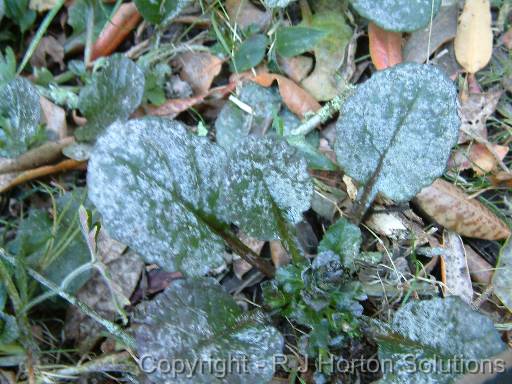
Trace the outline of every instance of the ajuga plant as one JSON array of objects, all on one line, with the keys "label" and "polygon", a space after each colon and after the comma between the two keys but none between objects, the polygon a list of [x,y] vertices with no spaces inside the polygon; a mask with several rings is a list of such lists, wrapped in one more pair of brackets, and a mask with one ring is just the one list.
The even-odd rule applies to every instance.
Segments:
[{"label": "ajuga plant", "polygon": [[[378,193],[397,201],[407,201],[443,173],[452,146],[456,143],[459,125],[456,90],[452,82],[432,65],[403,64],[375,74],[371,79],[358,86],[344,103],[336,127],[337,166],[359,183],[359,191],[354,210],[329,227],[320,244],[318,255],[310,262],[297,240],[294,227],[310,207],[314,188],[307,167],[308,163],[298,148],[288,143],[301,142],[293,137],[239,135],[235,144],[223,146],[193,134],[180,122],[157,118],[129,119],[130,113],[140,104],[144,91],[144,73],[132,61],[116,55],[95,72],[80,94],[79,107],[89,123],[77,132],[77,139],[93,143],[87,174],[88,194],[110,235],[134,249],[147,263],[157,264],[165,270],[182,272],[185,278],[175,283],[151,301],[140,304],[133,313],[130,331],[135,338],[135,350],[148,373],[149,381],[157,383],[266,383],[273,377],[272,357],[283,350],[283,338],[263,311],[243,312],[215,280],[204,276],[225,265],[225,250],[230,249],[264,274],[268,280],[264,286],[265,309],[288,318],[303,328],[302,350],[311,355],[326,354],[330,349],[342,347],[350,338],[357,337],[364,295],[354,275],[364,254],[360,253],[361,235],[358,225]],[[390,326],[379,325],[377,335],[381,356],[399,360],[412,342],[416,350],[437,351],[444,357],[462,353],[473,358],[484,358],[504,348],[491,324],[472,329],[466,340],[471,344],[478,336],[490,341],[486,347],[479,344],[465,350],[463,345],[443,346],[439,337],[417,337],[417,312],[426,310],[413,303],[401,309],[399,319]],[[2,145],[5,155],[15,156],[30,147],[37,136],[38,121],[37,94],[26,80],[14,79],[0,90],[12,96],[0,98]],[[154,369],[157,360],[169,358],[208,361],[238,359],[242,366],[219,378],[212,369],[196,369],[193,376]],[[292,263],[275,271],[273,265],[248,248],[237,236],[237,229],[259,240],[280,239],[291,257]],[[425,329],[432,332],[436,322],[456,319],[458,331],[468,308],[459,303],[448,306],[443,302],[436,304],[439,309]],[[353,0],[353,5],[363,13],[365,2]],[[13,321],[6,315],[0,318],[0,326]],[[101,105],[107,100],[115,106],[107,110]],[[390,373],[387,382],[401,382]],[[8,100],[19,100],[14,108]],[[9,340],[16,336],[5,334]]]}]

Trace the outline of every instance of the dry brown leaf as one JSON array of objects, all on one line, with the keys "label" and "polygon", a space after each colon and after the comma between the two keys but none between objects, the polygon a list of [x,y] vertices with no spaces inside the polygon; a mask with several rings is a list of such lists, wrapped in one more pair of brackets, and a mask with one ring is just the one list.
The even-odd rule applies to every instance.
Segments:
[{"label": "dry brown leaf", "polygon": [[[494,171],[498,165],[498,160],[494,154],[483,144],[478,143],[468,146],[462,146],[453,152],[452,153],[448,167],[460,171],[472,168],[478,175],[483,175]],[[491,145],[500,160],[503,160],[509,151],[509,147],[500,145]]]},{"label": "dry brown leaf", "polygon": [[455,38],[457,29],[458,5],[455,4],[450,6],[443,6],[438,14],[433,20],[432,27],[428,26],[425,28],[411,33],[405,45],[403,53],[405,62],[411,62],[423,63],[440,47],[447,42]]},{"label": "dry brown leaf", "polygon": [[[30,60],[30,64],[34,67],[43,67],[45,68],[49,66],[53,63],[58,63],[61,70],[65,69],[64,60],[64,54],[65,54],[63,45],[56,39],[52,36],[46,36],[42,38],[37,47],[36,50]],[[48,58],[51,59],[49,62]]]},{"label": "dry brown leaf", "polygon": [[275,80],[278,83],[279,91],[283,101],[290,110],[302,119],[309,112],[316,112],[322,107],[312,96],[293,81],[281,75],[268,73],[261,73],[254,77],[249,77],[248,79],[255,82],[260,85],[266,87],[270,87]]},{"label": "dry brown leaf", "polygon": [[443,244],[446,249],[446,253],[441,258],[441,272],[443,283],[445,284],[444,291],[445,296],[458,296],[469,305],[472,301],[473,297],[473,291],[464,245],[462,240],[458,234],[452,231],[445,230],[443,234]]},{"label": "dry brown leaf", "polygon": [[[399,215],[398,212],[383,212],[381,213],[377,213],[371,214],[365,222],[366,225],[373,231],[378,234],[385,236],[395,240],[402,240],[407,238],[407,228],[404,224]],[[380,206],[375,206],[374,209],[377,210],[382,210],[386,207]]]},{"label": "dry brown leaf", "polygon": [[269,245],[270,245],[271,256],[274,266],[277,268],[288,265],[290,263],[291,259],[288,253],[279,240],[272,240]]},{"label": "dry brown leaf", "polygon": [[466,98],[461,101],[460,109],[459,113],[461,117],[461,133],[459,139],[459,145],[472,139],[462,132],[463,130],[470,132],[475,136],[487,139],[487,134],[486,121],[495,111],[499,101],[503,93],[503,90],[497,89],[496,90],[492,90],[487,93],[475,94],[471,94]]},{"label": "dry brown leaf", "polygon": [[494,175],[489,178],[492,184],[495,186],[505,187],[512,188],[512,174],[507,172],[502,171]]},{"label": "dry brown leaf", "polygon": [[298,83],[305,79],[311,71],[313,67],[313,60],[311,57],[303,56],[295,56],[293,57],[278,57],[278,63],[286,76]]},{"label": "dry brown leaf", "polygon": [[466,0],[463,11],[460,17],[454,45],[457,60],[466,71],[473,74],[486,66],[491,59],[493,46],[493,41],[491,9],[490,0]]},{"label": "dry brown leaf", "polygon": [[171,119],[183,112],[203,101],[208,94],[201,95],[183,99],[169,99],[163,104],[157,107],[153,107],[151,106],[147,107],[146,112],[149,115],[164,117]]},{"label": "dry brown leaf", "polygon": [[368,29],[370,53],[373,63],[377,70],[385,69],[401,63],[403,61],[402,52],[402,34],[397,32],[387,31],[370,22]]},{"label": "dry brown leaf", "polygon": [[174,60],[174,64],[179,67],[181,79],[189,83],[196,95],[201,95],[207,93],[209,90],[215,77],[220,73],[223,61],[219,58],[207,52],[202,52],[193,51],[189,52],[186,52],[180,55]]},{"label": "dry brown leaf", "polygon": [[41,108],[43,113],[43,119],[46,124],[46,129],[51,135],[50,140],[59,140],[64,139],[67,135],[67,129],[66,114],[64,109],[45,98],[41,96],[40,99]]},{"label": "dry brown leaf", "polygon": [[495,240],[504,239],[510,236],[511,232],[507,225],[494,214],[491,210],[475,199],[470,199],[461,189],[442,179],[437,179],[432,185],[423,189],[415,198],[417,203],[421,209],[439,224],[464,236],[490,240]]},{"label": "dry brown leaf", "polygon": [[512,49],[512,28],[511,28],[503,35],[502,40],[504,45],[510,50]]},{"label": "dry brown leaf", "polygon": [[469,246],[465,245],[466,257],[467,262],[470,274],[473,280],[486,286],[490,284],[491,282],[494,270],[493,267],[474,250]]},{"label": "dry brown leaf", "polygon": [[237,24],[241,29],[245,29],[255,24],[261,30],[266,29],[270,24],[272,18],[272,14],[269,10],[263,11],[258,8],[248,0],[226,0],[225,6],[231,22],[233,24]]}]

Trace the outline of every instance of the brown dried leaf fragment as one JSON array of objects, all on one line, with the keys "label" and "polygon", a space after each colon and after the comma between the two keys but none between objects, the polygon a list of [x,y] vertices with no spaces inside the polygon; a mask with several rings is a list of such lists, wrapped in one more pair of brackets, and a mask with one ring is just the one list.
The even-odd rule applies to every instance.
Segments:
[{"label": "brown dried leaf fragment", "polygon": [[415,201],[423,211],[438,223],[448,229],[456,232],[463,236],[491,240],[497,240],[509,237],[511,233],[510,228],[501,220],[488,208],[477,200],[469,198],[461,189],[442,179],[438,179],[430,186],[425,188],[416,196]]},{"label": "brown dried leaf fragment", "polygon": [[232,24],[236,24],[243,30],[255,24],[261,30],[265,30],[270,24],[272,18],[272,14],[269,10],[263,11],[258,8],[248,0],[226,0],[225,6]]},{"label": "brown dried leaf fragment", "polygon": [[280,94],[283,99],[283,101],[291,111],[301,118],[304,118],[305,114],[309,112],[316,112],[322,107],[310,94],[290,79],[280,75],[268,73],[261,73],[254,77],[249,77],[249,79],[264,87],[269,87],[276,81],[278,84]]},{"label": "brown dried leaf fragment", "polygon": [[486,139],[487,135],[486,121],[495,111],[499,101],[504,91],[500,89],[496,89],[485,93],[475,94],[471,94],[466,98],[461,100],[461,103],[459,113],[461,117],[461,133],[459,139],[459,144],[467,142],[471,139],[468,135],[464,134],[463,131],[471,132],[474,135]]},{"label": "brown dried leaf fragment", "polygon": [[200,95],[208,92],[214,79],[221,71],[223,60],[207,52],[202,52],[192,51],[181,54],[174,60],[174,64],[179,67],[181,79],[189,83],[194,92],[195,95]]}]

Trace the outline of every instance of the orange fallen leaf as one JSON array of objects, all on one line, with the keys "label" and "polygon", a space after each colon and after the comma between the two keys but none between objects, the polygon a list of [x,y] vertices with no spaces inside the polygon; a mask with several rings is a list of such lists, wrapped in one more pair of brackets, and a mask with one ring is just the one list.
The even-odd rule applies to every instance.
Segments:
[{"label": "orange fallen leaf", "polygon": [[470,199],[463,190],[442,179],[438,179],[430,186],[425,188],[417,195],[415,199],[420,208],[435,221],[448,229],[456,232],[464,236],[490,240],[495,240],[504,239],[510,236],[511,232],[510,228],[501,220],[487,207],[475,199]]},{"label": "orange fallen leaf", "polygon": [[502,171],[494,175],[489,178],[491,182],[494,186],[512,188],[512,174],[507,172]]},{"label": "orange fallen leaf", "polygon": [[121,5],[111,19],[104,27],[95,43],[93,45],[91,51],[91,59],[92,61],[100,57],[107,56],[114,52],[127,36],[138,24],[141,19],[141,16],[134,3],[127,3]]},{"label": "orange fallen leaf", "polygon": [[[497,159],[485,145],[481,144],[475,144],[472,148],[470,155],[470,159],[472,163],[472,167],[475,172],[479,175],[483,175],[487,173],[492,172],[497,167],[498,163]],[[503,160],[507,154],[509,150],[509,146],[493,145],[494,150],[499,157],[500,160]]]},{"label": "orange fallen leaf", "polygon": [[373,63],[378,70],[386,69],[402,62],[403,61],[402,50],[402,37],[401,33],[389,31],[385,31],[370,21],[368,30],[369,38],[370,53]]},{"label": "orange fallen leaf", "polygon": [[275,80],[278,83],[279,91],[283,101],[290,110],[301,118],[303,118],[309,112],[315,112],[321,108],[321,106],[312,96],[293,81],[281,75],[268,73],[261,73],[252,77],[248,77],[248,79],[264,87],[270,87]]},{"label": "orange fallen leaf", "polygon": [[147,107],[146,112],[149,115],[164,117],[169,118],[173,118],[192,107],[203,101],[208,94],[203,94],[201,95],[188,98],[183,98],[169,99],[164,103],[157,107]]}]

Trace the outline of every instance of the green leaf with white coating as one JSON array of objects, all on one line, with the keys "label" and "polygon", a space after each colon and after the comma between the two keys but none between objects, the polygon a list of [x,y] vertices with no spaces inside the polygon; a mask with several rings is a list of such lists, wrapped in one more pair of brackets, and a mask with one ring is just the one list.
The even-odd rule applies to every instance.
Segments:
[{"label": "green leaf with white coating", "polygon": [[87,124],[76,131],[75,135],[79,141],[92,141],[114,121],[126,121],[140,104],[144,93],[145,83],[144,73],[134,62],[120,54],[115,54],[107,59],[102,69],[94,74],[91,83],[83,87],[79,95],[79,109],[87,119]]},{"label": "green leaf with white coating", "polygon": [[264,316],[259,312],[244,313],[229,294],[214,279],[193,279],[173,282],[167,289],[152,301],[138,305],[133,318],[138,357],[146,356],[143,362],[146,370],[153,371],[159,360],[196,362],[202,367],[212,361],[221,361],[229,363],[232,368],[221,377],[214,369],[198,369],[187,372],[156,370],[146,375],[151,383],[195,384],[225,383],[236,384],[261,384],[270,382],[273,376],[273,357],[282,352],[283,338],[275,328],[267,324]]},{"label": "green leaf with white coating", "polygon": [[0,88],[0,157],[16,157],[26,152],[29,148],[39,138],[39,125],[41,117],[41,109],[39,101],[39,94],[33,85],[27,80],[23,78],[16,78]]},{"label": "green leaf with white coating", "polygon": [[290,146],[282,139],[272,136],[260,138],[249,136],[239,142],[230,154],[221,197],[221,205],[228,220],[240,226],[244,232],[250,236],[264,240],[279,239],[285,223],[297,224],[302,218],[302,213],[310,208],[313,191],[313,185],[308,174],[306,161],[298,152],[296,148]]},{"label": "green leaf with white coating", "polygon": [[370,20],[385,30],[403,32],[411,32],[426,27],[440,10],[442,0],[350,0],[355,10],[362,16]]},{"label": "green leaf with white coating", "polygon": [[440,298],[421,301],[411,301],[398,310],[389,326],[381,323],[376,336],[379,347],[379,359],[389,362],[383,366],[384,376],[378,383],[385,384],[428,384],[432,383],[441,384],[453,383],[457,376],[466,372],[465,363],[474,369],[475,362],[495,356],[506,349],[506,345],[501,340],[500,334],[495,329],[492,320],[475,311],[458,297],[453,296],[444,299]]},{"label": "green leaf with white coating", "polygon": [[342,107],[341,116],[336,124],[336,138],[335,149],[337,161],[347,174],[359,182],[363,189],[360,195],[361,201],[368,205],[379,192],[396,201],[407,201],[424,187],[429,185],[444,172],[452,148],[457,142],[460,121],[457,110],[457,92],[453,82],[438,69],[430,65],[410,64],[402,64],[377,73],[371,79],[359,86]]},{"label": "green leaf with white coating", "polygon": [[124,123],[118,122],[111,125],[104,135],[99,138],[91,155],[88,170],[89,196],[101,214],[104,224],[111,236],[131,247],[149,263],[155,263],[169,271],[179,270],[190,275],[202,275],[223,265],[224,242],[212,227],[210,217],[215,216],[215,212],[225,159],[224,150],[204,138],[191,135],[181,123],[157,118],[145,118]]}]

